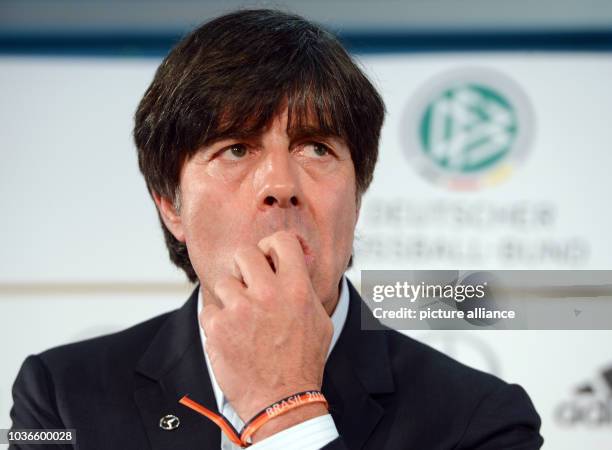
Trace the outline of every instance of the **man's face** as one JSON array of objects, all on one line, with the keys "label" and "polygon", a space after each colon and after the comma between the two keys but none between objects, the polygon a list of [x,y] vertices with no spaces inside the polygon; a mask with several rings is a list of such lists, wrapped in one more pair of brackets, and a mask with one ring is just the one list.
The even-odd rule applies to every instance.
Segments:
[{"label": "man's face", "polygon": [[314,289],[328,311],[332,311],[338,297],[338,282],[348,263],[351,253],[355,227],[358,214],[355,187],[355,172],[349,149],[342,139],[306,136],[293,141],[287,133],[287,111],[279,115],[258,135],[246,138],[221,140],[204,147],[183,164],[180,176],[181,206],[175,225],[170,228],[176,238],[186,243],[192,264],[202,284],[205,297],[210,295],[219,276],[233,273],[233,255],[238,248],[247,245],[255,245],[263,238],[280,230],[287,230],[296,234],[303,247],[308,270]]}]

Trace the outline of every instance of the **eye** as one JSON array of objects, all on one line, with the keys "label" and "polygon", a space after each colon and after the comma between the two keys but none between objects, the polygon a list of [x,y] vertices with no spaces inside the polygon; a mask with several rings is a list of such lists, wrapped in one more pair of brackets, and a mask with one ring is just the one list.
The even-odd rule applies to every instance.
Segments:
[{"label": "eye", "polygon": [[317,158],[321,158],[327,156],[331,154],[330,148],[321,143],[315,142],[312,142],[304,144],[303,149],[304,153],[308,156],[316,157]]},{"label": "eye", "polygon": [[246,145],[242,144],[232,144],[221,151],[219,156],[229,160],[238,160],[243,158],[247,155],[248,151]]}]

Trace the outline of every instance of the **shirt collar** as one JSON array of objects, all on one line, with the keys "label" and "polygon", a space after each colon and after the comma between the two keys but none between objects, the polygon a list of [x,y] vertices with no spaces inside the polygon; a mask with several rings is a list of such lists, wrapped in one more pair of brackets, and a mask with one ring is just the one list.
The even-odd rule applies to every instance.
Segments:
[{"label": "shirt collar", "polygon": [[[343,274],[341,282],[339,298],[338,302],[331,316],[333,327],[333,335],[327,355],[328,358],[335,345],[345,324],[348,313],[349,305],[349,292],[346,278]],[[219,386],[212,370],[205,346],[206,337],[201,326],[198,326],[200,336],[204,352],[207,367],[218,409],[218,411],[222,411],[224,400],[224,396]],[[199,325],[199,316],[202,310],[203,306],[201,289],[198,289],[197,316],[197,322]]]}]

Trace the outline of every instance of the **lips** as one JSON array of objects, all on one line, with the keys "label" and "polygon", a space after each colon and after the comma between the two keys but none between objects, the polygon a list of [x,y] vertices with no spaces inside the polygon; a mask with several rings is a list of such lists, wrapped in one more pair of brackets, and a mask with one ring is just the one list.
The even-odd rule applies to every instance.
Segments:
[{"label": "lips", "polygon": [[306,243],[304,238],[298,234],[296,234],[296,236],[300,244],[305,255],[310,253],[310,251],[308,246]]},{"label": "lips", "polygon": [[296,236],[301,246],[303,251],[306,264],[309,266],[313,263],[314,259],[314,255],[313,255],[311,250],[306,241],[301,235],[297,234],[296,235]]}]

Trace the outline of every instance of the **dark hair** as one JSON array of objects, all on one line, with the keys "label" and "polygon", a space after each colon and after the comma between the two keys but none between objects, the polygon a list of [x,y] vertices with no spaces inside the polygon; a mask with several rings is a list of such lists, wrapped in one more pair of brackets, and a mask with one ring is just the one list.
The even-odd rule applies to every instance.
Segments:
[{"label": "dark hair", "polygon": [[[264,128],[283,108],[288,107],[288,131],[315,126],[320,134],[342,137],[350,149],[356,175],[356,191],[359,200],[371,182],[377,158],[379,137],[385,111],[381,97],[334,36],[299,16],[273,10],[262,9],[237,11],[211,20],[190,33],[173,48],[160,65],[135,114],[134,140],[138,150],[139,166],[149,190],[170,199],[176,205],[179,199],[179,177],[182,164],[203,145],[228,134],[257,132]],[[198,278],[189,259],[186,245],[178,241],[166,227],[158,212],[172,262],[185,271],[190,281],[196,282]]]}]

